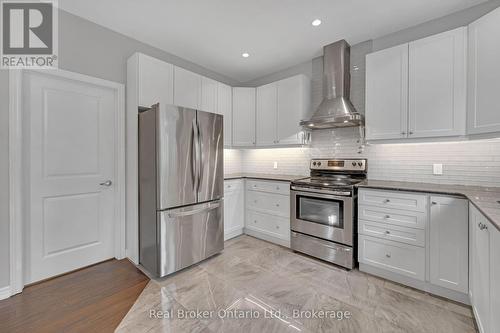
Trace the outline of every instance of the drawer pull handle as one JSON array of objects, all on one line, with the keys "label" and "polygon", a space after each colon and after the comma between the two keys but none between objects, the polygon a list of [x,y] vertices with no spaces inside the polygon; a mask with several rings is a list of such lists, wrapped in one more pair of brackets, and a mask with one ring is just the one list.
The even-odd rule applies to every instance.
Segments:
[{"label": "drawer pull handle", "polygon": [[387,259],[388,258],[391,258],[391,254],[386,254]]},{"label": "drawer pull handle", "polygon": [[387,230],[387,231],[384,232],[388,235],[391,234],[390,231]]},{"label": "drawer pull handle", "polygon": [[276,204],[276,207],[280,207],[280,205],[278,204]]},{"label": "drawer pull handle", "polygon": [[385,215],[384,218],[386,219],[388,219],[392,216],[388,215]]},{"label": "drawer pull handle", "polygon": [[276,229],[279,229],[279,226],[276,226]]},{"label": "drawer pull handle", "polygon": [[386,199],[382,202],[387,203],[391,202],[390,201],[390,199]]}]

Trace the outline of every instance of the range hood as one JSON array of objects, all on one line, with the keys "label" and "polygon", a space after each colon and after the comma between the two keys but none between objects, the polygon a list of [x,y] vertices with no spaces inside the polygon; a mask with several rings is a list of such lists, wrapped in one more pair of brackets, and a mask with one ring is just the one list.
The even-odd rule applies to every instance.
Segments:
[{"label": "range hood", "polygon": [[309,129],[317,129],[362,126],[364,122],[363,116],[356,111],[349,99],[350,91],[350,46],[345,40],[341,40],[324,47],[323,70],[323,100],[318,108],[310,119],[301,121],[300,125]]}]

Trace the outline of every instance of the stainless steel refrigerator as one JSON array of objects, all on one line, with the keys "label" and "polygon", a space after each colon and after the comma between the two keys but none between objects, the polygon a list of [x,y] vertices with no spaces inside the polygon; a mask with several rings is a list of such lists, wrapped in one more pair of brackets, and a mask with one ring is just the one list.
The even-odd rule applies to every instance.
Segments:
[{"label": "stainless steel refrigerator", "polygon": [[139,220],[140,263],[152,274],[161,277],[182,269],[211,256],[223,250],[223,116],[215,114],[164,104],[156,104],[152,108],[139,113]]}]

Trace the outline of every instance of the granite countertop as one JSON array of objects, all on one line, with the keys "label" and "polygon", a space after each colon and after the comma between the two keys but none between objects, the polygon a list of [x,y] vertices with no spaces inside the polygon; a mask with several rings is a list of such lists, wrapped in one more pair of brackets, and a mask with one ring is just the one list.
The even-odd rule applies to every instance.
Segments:
[{"label": "granite countertop", "polygon": [[473,186],[453,185],[435,184],[393,181],[373,180],[366,180],[356,185],[356,187],[386,189],[392,190],[411,191],[462,196],[468,199],[478,210],[482,212],[497,229],[500,230],[500,187],[483,187]]},{"label": "granite countertop", "polygon": [[245,178],[254,179],[269,180],[278,181],[291,182],[292,180],[309,177],[308,176],[294,175],[269,174],[249,173],[237,173],[233,174],[228,174],[224,175],[224,180],[236,179]]}]

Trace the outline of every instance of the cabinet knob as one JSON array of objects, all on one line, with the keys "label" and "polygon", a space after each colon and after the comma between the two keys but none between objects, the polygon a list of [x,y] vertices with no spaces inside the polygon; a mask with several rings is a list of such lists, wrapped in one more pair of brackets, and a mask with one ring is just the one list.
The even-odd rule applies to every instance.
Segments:
[{"label": "cabinet knob", "polygon": [[278,190],[281,188],[278,186],[275,188]]},{"label": "cabinet knob", "polygon": [[276,225],[276,229],[279,229],[281,227],[277,226]]},{"label": "cabinet knob", "polygon": [[388,215],[385,215],[384,218],[386,219],[388,219],[392,216]]},{"label": "cabinet knob", "polygon": [[430,203],[433,205],[437,205],[437,202],[433,201]]},{"label": "cabinet knob", "polygon": [[402,133],[401,131],[401,135],[406,135],[406,132],[403,131]]},{"label": "cabinet knob", "polygon": [[389,254],[386,254],[387,259],[388,258],[391,258],[391,254],[387,253]]},{"label": "cabinet knob", "polygon": [[480,222],[479,224],[478,222],[478,226],[480,230],[484,230],[489,228],[486,227],[488,226]]},{"label": "cabinet knob", "polygon": [[254,220],[254,223],[257,223],[257,220]]},{"label": "cabinet knob", "polygon": [[387,203],[391,202],[390,201],[390,199],[386,199],[382,202]]},{"label": "cabinet knob", "polygon": [[413,135],[414,133],[415,132],[411,131],[410,130],[409,135]]},{"label": "cabinet knob", "polygon": [[384,232],[388,235],[390,234],[390,231],[389,232],[388,230]]}]

